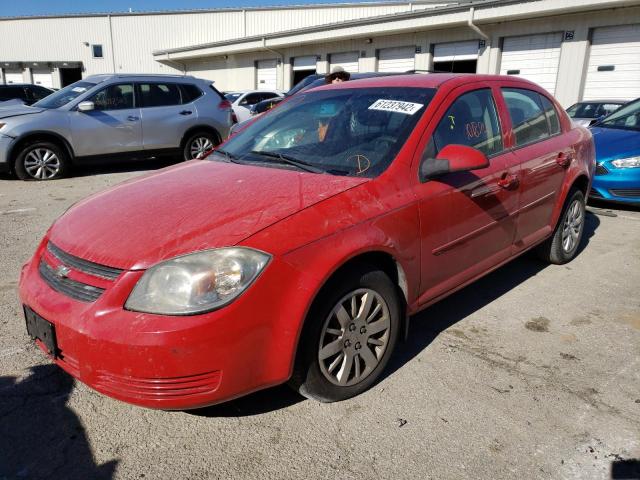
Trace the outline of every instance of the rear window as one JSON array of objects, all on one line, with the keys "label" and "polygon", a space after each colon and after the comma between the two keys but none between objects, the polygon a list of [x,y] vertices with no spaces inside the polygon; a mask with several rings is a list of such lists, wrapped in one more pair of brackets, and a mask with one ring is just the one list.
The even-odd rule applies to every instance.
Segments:
[{"label": "rear window", "polygon": [[180,86],[182,93],[182,103],[188,103],[192,102],[204,94],[197,86],[190,84],[181,84]]},{"label": "rear window", "polygon": [[4,101],[12,99],[26,99],[26,96],[23,87],[13,86],[8,87],[0,87],[0,101]]},{"label": "rear window", "polygon": [[572,106],[567,110],[567,112],[571,118],[577,118],[596,119],[610,114],[619,109],[622,104],[610,103],[588,102],[590,103],[579,103]]},{"label": "rear window", "polygon": [[167,83],[139,83],[141,102],[141,107],[152,107],[178,105],[181,104],[181,96],[179,87],[175,84]]}]

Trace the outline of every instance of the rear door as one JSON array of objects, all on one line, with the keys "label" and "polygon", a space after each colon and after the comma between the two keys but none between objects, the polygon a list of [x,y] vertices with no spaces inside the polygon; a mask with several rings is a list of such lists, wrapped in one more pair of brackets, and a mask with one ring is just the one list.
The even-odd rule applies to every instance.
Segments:
[{"label": "rear door", "polygon": [[546,96],[532,90],[513,87],[503,87],[502,93],[506,107],[509,113],[511,130],[510,139],[513,151],[520,161],[521,166],[519,211],[515,247],[516,251],[524,249],[550,233],[553,228],[552,215],[568,167],[575,157],[575,152],[568,138],[562,134],[558,114],[553,104]]},{"label": "rear door", "polygon": [[178,148],[183,137],[187,130],[197,124],[198,117],[195,105],[186,98],[183,104],[183,91],[178,84],[167,82],[146,82],[137,84],[137,89],[140,100],[141,112],[143,149],[148,150],[173,149]]},{"label": "rear door", "polygon": [[136,105],[133,83],[120,83],[107,86],[86,100],[94,102],[95,110],[87,112],[69,111],[74,152],[78,157],[128,152],[140,150],[142,146],[142,134],[140,118],[140,110]]},{"label": "rear door", "polygon": [[500,93],[486,82],[454,89],[433,118],[439,118],[437,125],[423,147],[421,162],[429,162],[447,144],[459,144],[477,148],[489,157],[489,166],[480,170],[452,173],[431,179],[417,186],[416,191],[420,203],[421,233],[421,264],[422,280],[420,303],[425,303],[470,280],[509,257],[515,233],[515,215],[518,205],[518,159],[505,146],[498,105],[494,97]]}]

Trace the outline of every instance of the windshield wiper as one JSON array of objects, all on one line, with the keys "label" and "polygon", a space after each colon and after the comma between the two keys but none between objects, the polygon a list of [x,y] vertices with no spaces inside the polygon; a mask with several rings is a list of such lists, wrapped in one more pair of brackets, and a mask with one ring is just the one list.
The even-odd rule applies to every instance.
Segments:
[{"label": "windshield wiper", "polygon": [[311,164],[287,155],[284,155],[281,153],[269,151],[262,151],[252,150],[250,153],[271,158],[275,158],[281,161],[280,163],[291,165],[296,167],[302,170],[307,171],[313,173],[326,173],[326,171]]},{"label": "windshield wiper", "polygon": [[210,153],[215,154],[217,153],[225,157],[227,161],[232,163],[241,164],[243,163],[234,155],[227,151],[219,149],[215,149]]}]

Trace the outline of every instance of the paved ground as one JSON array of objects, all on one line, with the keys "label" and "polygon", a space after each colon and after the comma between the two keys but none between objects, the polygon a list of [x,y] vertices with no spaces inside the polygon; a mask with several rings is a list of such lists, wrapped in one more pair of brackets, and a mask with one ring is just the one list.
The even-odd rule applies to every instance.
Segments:
[{"label": "paved ground", "polygon": [[422,478],[516,479],[637,478],[640,452],[640,210],[591,210],[583,252],[568,266],[544,266],[531,257],[521,258],[412,319],[409,342],[403,345],[382,382],[363,396],[337,404],[325,405],[302,399],[281,386],[226,404],[191,413],[152,411],[130,406],[91,391],[48,363],[26,336],[15,287],[19,271],[52,221],[77,199],[142,172],[127,165],[118,171],[104,169],[85,172],[85,176],[46,183],[26,183],[0,177],[0,470],[0,478],[94,479],[185,478],[361,479]]}]

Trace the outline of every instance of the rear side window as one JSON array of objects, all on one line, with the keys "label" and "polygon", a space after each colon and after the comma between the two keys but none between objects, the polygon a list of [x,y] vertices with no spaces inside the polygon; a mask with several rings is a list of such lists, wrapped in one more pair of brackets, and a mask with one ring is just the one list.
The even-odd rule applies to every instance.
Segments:
[{"label": "rear side window", "polygon": [[551,136],[555,135],[560,133],[561,131],[559,120],[556,109],[552,103],[546,96],[540,95],[540,97],[543,109],[548,122],[549,132]]},{"label": "rear side window", "polygon": [[496,154],[503,150],[502,136],[494,100],[490,89],[482,89],[463,94],[453,102],[441,120],[434,133],[433,138],[437,152],[447,145],[452,144],[464,145],[478,149],[488,156]]},{"label": "rear side window", "polygon": [[19,99],[26,100],[26,95],[22,86],[10,86],[8,87],[4,87],[0,88],[0,101],[4,101],[12,99]]},{"label": "rear side window", "polygon": [[540,95],[536,92],[524,89],[503,88],[503,95],[508,108],[512,123],[512,128],[515,136],[516,146],[522,146],[531,143],[543,140],[549,137],[549,129],[547,117],[542,106]]},{"label": "rear side window", "polygon": [[134,108],[134,93],[133,84],[118,84],[106,87],[95,95],[91,100],[94,102],[95,110],[107,111],[111,110],[130,109]]},{"label": "rear side window", "polygon": [[188,103],[192,102],[198,98],[203,94],[201,90],[196,86],[191,84],[180,84],[180,88],[182,92],[182,103]]},{"label": "rear side window", "polygon": [[175,84],[165,83],[139,83],[140,93],[141,107],[152,107],[177,105],[181,104],[181,96],[179,87]]},{"label": "rear side window", "polygon": [[259,102],[263,100],[265,98],[259,93],[249,93],[251,94],[247,94],[240,102],[239,105],[243,106],[246,105],[250,105],[248,106],[254,105]]}]

